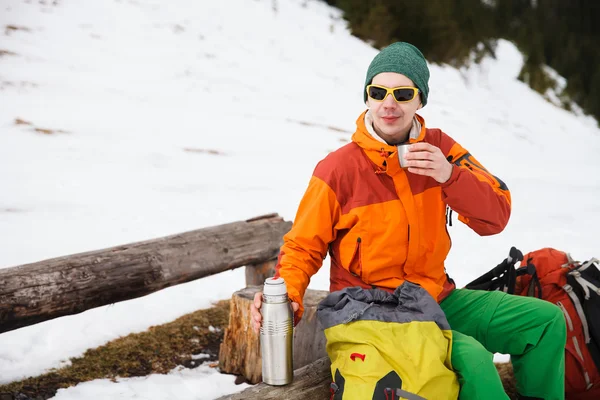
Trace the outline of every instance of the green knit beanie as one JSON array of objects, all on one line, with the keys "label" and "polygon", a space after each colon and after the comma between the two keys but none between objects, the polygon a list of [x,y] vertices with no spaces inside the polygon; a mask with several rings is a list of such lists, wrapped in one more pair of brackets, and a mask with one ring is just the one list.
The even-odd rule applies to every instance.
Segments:
[{"label": "green knit beanie", "polygon": [[396,42],[386,47],[379,52],[372,61],[367,71],[365,85],[363,89],[364,101],[367,102],[366,86],[372,83],[373,78],[378,74],[384,72],[394,72],[404,75],[413,81],[415,85],[420,90],[422,105],[426,105],[429,91],[428,82],[430,75],[426,60],[421,52],[414,46],[405,42]]}]

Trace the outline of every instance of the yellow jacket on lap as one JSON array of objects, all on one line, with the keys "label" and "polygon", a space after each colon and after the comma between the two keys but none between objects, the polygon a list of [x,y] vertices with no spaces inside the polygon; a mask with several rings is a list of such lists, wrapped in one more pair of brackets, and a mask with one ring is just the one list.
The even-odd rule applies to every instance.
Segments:
[{"label": "yellow jacket on lap", "polygon": [[393,398],[449,400],[458,398],[459,384],[451,364],[452,332],[443,312],[435,300],[422,287],[406,281],[392,294],[380,289],[347,288],[330,294],[318,307],[318,318],[324,328],[327,341],[327,352],[331,361],[333,400],[388,400]]}]

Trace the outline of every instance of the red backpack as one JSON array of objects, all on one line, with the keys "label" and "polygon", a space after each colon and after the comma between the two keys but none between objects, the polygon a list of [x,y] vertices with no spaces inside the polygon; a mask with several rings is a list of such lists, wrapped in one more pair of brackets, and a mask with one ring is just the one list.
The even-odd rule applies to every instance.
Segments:
[{"label": "red backpack", "polygon": [[[509,257],[491,271],[465,286],[471,289],[499,290],[524,296],[534,296],[556,304],[564,313],[567,326],[567,340],[565,348],[565,391],[566,399],[590,400],[600,398],[600,263],[596,258],[583,263],[573,261],[569,254],[550,248],[545,248],[523,255],[519,251],[512,247]],[[522,261],[520,268],[515,269],[516,261]]]}]

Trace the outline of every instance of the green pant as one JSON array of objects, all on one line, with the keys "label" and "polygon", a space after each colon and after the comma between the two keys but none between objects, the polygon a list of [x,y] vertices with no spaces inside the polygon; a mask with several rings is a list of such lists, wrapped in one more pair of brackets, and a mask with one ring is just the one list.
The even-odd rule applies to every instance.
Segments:
[{"label": "green pant", "polygon": [[521,395],[541,398],[547,400],[564,399],[564,351],[566,340],[566,326],[564,316],[558,307],[548,302],[533,298],[510,295],[496,291],[492,292],[462,289],[456,289],[440,304],[453,331],[452,364],[458,375],[461,386],[459,400],[482,399],[490,400],[499,399],[508,399],[493,362],[493,353],[510,354],[517,383],[517,390]]}]

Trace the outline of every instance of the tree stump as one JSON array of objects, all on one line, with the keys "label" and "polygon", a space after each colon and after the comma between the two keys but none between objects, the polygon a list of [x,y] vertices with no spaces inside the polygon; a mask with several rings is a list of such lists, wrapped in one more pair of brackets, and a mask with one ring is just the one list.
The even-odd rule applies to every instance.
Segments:
[{"label": "tree stump", "polygon": [[[222,372],[234,374],[243,376],[248,382],[254,384],[262,381],[262,365],[260,353],[260,336],[253,331],[251,323],[250,305],[256,293],[262,290],[262,286],[251,286],[234,293],[231,303],[229,326],[225,331],[219,354],[219,367]],[[317,320],[316,313],[318,303],[327,296],[329,292],[308,289],[305,294],[304,301],[305,312],[302,320],[294,329],[294,370],[300,368],[326,356],[326,342],[323,330]]]}]

